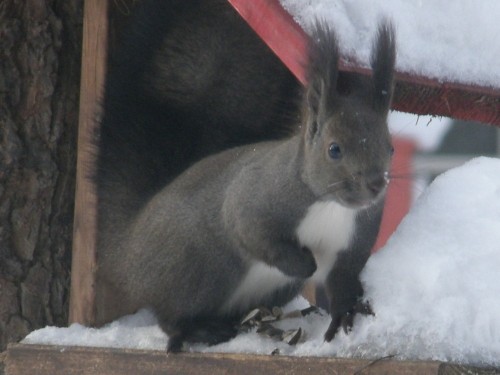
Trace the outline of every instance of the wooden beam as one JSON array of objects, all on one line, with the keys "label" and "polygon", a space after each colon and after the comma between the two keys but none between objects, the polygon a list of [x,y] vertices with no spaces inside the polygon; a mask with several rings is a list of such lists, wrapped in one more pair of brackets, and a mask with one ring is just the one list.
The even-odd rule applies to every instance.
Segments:
[{"label": "wooden beam", "polygon": [[91,179],[95,162],[96,151],[93,141],[98,124],[100,112],[99,100],[101,99],[104,85],[107,52],[108,19],[107,14],[108,0],[85,0],[84,9],[83,32],[82,63],[78,139],[75,208],[73,236],[73,247],[72,270],[69,321],[85,324],[92,324],[95,320],[94,296],[95,290],[96,252],[96,219],[97,205],[95,187]]},{"label": "wooden beam", "polygon": [[429,115],[444,116],[463,120],[476,121],[500,127],[500,88],[483,87],[450,82],[440,82],[436,80],[423,77],[412,76],[406,73],[396,73],[396,85],[393,102],[393,109],[405,112],[409,112],[421,115]]},{"label": "wooden beam", "polygon": [[[406,73],[396,73],[397,80],[393,105],[393,109],[423,115],[447,116],[459,119],[477,121],[500,126],[500,88],[485,87],[449,82],[441,82],[437,80],[413,75]],[[306,54],[309,37],[293,19],[282,7],[278,0],[228,0],[239,13],[255,31],[268,45],[297,78],[302,83],[306,83],[305,69],[307,65]],[[370,74],[370,70],[350,65],[341,60],[340,71],[346,73],[353,73]]]},{"label": "wooden beam", "polygon": [[276,355],[250,355],[215,353],[206,354],[192,353],[168,354],[164,351],[148,351],[124,349],[50,346],[15,344],[9,346],[5,363],[6,375],[22,375],[26,374],[49,375],[69,375],[84,374],[88,375],[137,374],[147,375],[172,374],[236,374],[241,375],[252,374],[313,374],[317,375],[344,374],[381,374],[430,375],[434,374],[447,375],[466,373],[483,374],[495,374],[498,369],[477,368],[430,361],[398,361],[386,358],[377,360],[345,359],[321,357],[292,357]]}]

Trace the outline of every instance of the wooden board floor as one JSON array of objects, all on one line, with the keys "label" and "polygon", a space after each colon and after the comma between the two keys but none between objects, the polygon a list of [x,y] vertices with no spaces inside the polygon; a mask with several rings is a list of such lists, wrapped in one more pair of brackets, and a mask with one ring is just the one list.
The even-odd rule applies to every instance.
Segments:
[{"label": "wooden board floor", "polygon": [[428,375],[433,374],[445,375],[468,374],[500,374],[500,369],[484,369],[430,361],[398,361],[390,359],[371,360],[345,359],[314,357],[299,357],[229,354],[203,354],[195,353],[167,354],[167,352],[121,349],[51,346],[13,344],[8,347],[5,358],[5,375],[35,374],[40,375],[68,375],[138,374],[236,374],[240,375],[253,374],[271,375],[276,374],[312,374],[316,375],[331,374],[403,374],[407,375],[414,374]]}]

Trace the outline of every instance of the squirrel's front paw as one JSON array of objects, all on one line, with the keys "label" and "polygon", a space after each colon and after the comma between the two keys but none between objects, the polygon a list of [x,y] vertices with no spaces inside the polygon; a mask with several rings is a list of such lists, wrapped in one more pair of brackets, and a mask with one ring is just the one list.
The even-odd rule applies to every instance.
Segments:
[{"label": "squirrel's front paw", "polygon": [[305,279],[313,275],[317,268],[316,262],[312,253],[308,248],[302,247],[286,254],[286,257],[282,257],[276,264],[277,268],[287,275],[293,277],[301,278]]},{"label": "squirrel's front paw", "polygon": [[358,301],[353,307],[352,309],[342,314],[336,314],[332,313],[332,320],[329,327],[324,336],[326,342],[330,342],[335,336],[340,327],[341,327],[347,335],[352,329],[355,314],[370,315],[375,315],[368,302]]}]

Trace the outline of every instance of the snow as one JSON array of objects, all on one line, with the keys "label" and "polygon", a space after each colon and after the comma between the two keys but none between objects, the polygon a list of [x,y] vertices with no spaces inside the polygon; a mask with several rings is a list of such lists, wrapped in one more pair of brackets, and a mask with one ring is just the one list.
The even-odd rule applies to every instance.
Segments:
[{"label": "snow", "polygon": [[[331,319],[325,314],[312,314],[302,318],[288,319],[279,322],[277,326],[287,329],[302,328],[306,334],[296,346],[263,337],[253,331],[239,335],[229,342],[212,347],[193,345],[188,350],[195,351],[236,352],[269,354],[278,347],[281,354],[301,356],[329,356],[375,358],[391,355],[401,359],[439,360],[471,364],[500,366],[500,283],[498,279],[500,268],[500,159],[481,157],[440,175],[419,198],[384,248],[370,258],[361,276],[369,300],[376,315],[356,317],[352,331],[348,336],[342,332],[330,343],[324,342],[323,337]],[[26,337],[24,343],[126,347],[164,350],[167,343],[167,337],[158,326],[151,312],[143,310],[136,314],[125,317],[100,329],[93,329],[74,324],[67,328],[48,327],[34,332]],[[287,310],[307,307],[307,302],[299,297],[290,303]]]},{"label": "snow", "polygon": [[500,33],[500,23],[498,19],[500,12],[500,3],[496,0],[414,0],[385,0],[381,1],[365,0],[280,0],[282,4],[305,30],[310,30],[315,17],[323,18],[330,24],[334,26],[339,36],[342,53],[368,66],[371,42],[375,34],[378,22],[383,18],[391,19],[396,28],[398,50],[397,67],[399,71],[435,78],[439,80],[491,86],[500,88],[500,45],[497,38]]}]

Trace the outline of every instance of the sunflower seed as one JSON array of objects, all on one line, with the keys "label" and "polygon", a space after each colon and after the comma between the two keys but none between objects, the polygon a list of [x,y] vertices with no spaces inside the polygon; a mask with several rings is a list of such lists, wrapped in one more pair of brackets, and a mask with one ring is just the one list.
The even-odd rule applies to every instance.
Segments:
[{"label": "sunflower seed", "polygon": [[302,334],[302,330],[303,329],[299,328],[297,329],[284,332],[282,336],[282,341],[283,341],[290,345],[296,345],[299,340]]},{"label": "sunflower seed", "polygon": [[251,321],[254,321],[258,319],[261,315],[261,310],[257,308],[248,313],[242,320],[240,324],[243,325],[249,323],[247,324],[252,324]]}]

